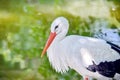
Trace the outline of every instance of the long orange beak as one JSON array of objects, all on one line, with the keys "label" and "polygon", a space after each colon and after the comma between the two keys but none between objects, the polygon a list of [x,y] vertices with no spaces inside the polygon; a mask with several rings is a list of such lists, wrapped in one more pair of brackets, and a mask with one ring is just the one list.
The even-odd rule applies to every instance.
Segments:
[{"label": "long orange beak", "polygon": [[52,32],[51,32],[46,44],[42,52],[41,57],[43,57],[43,56],[46,52],[50,45],[54,39],[56,35],[55,31],[54,33]]}]

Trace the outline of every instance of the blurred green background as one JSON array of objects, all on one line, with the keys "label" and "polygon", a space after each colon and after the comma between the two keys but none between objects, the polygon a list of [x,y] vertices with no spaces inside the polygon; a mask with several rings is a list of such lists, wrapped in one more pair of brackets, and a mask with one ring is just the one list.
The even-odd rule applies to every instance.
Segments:
[{"label": "blurred green background", "polygon": [[76,72],[74,70],[70,70],[66,73],[62,74],[58,73],[56,73],[54,69],[53,70],[46,56],[46,54],[42,59],[40,56],[50,31],[50,26],[52,22],[55,18],[59,16],[63,16],[67,18],[68,19],[70,24],[70,28],[68,34],[76,34],[86,36],[93,36],[95,30],[99,29],[101,27],[115,28],[119,30],[120,28],[120,1],[118,0],[0,0],[0,80],[80,80],[81,76]]}]

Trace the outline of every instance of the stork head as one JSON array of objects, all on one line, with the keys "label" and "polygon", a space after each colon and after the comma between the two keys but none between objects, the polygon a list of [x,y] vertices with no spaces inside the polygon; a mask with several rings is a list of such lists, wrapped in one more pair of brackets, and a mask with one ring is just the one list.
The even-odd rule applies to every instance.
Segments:
[{"label": "stork head", "polygon": [[51,32],[54,33],[58,34],[67,30],[68,30],[69,24],[67,19],[63,17],[59,17],[55,19],[51,25]]},{"label": "stork head", "polygon": [[68,20],[66,18],[62,17],[59,17],[55,19],[51,25],[51,32],[46,44],[42,52],[41,57],[46,53],[47,49],[48,49],[55,38],[56,36],[60,35],[59,38],[60,36],[63,37],[67,34],[69,26]]}]

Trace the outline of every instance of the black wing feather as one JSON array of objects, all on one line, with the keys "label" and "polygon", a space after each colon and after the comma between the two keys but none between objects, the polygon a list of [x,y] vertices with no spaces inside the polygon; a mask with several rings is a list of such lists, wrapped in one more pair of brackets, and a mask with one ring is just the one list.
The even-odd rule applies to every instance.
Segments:
[{"label": "black wing feather", "polygon": [[117,45],[107,41],[108,44],[111,45],[111,48],[118,52],[120,55],[120,47]]}]

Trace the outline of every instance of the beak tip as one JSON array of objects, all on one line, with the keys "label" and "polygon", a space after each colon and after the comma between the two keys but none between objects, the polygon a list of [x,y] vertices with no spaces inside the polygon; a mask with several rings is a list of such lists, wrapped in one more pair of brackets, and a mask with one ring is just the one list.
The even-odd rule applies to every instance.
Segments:
[{"label": "beak tip", "polygon": [[44,54],[43,53],[42,51],[41,58],[42,58]]},{"label": "beak tip", "polygon": [[43,50],[41,54],[41,58],[44,56],[45,52],[45,50]]},{"label": "beak tip", "polygon": [[44,55],[41,55],[41,59],[43,56]]}]

